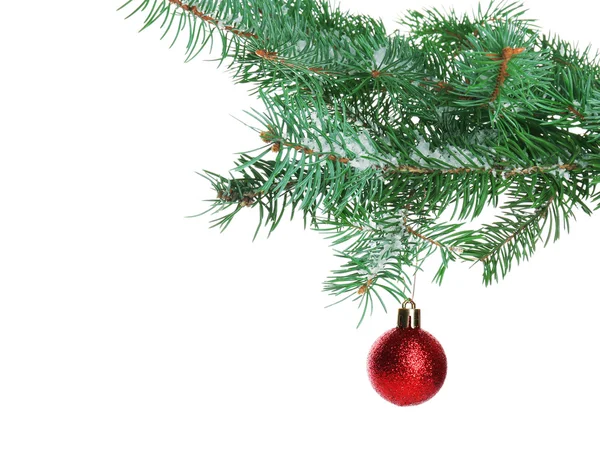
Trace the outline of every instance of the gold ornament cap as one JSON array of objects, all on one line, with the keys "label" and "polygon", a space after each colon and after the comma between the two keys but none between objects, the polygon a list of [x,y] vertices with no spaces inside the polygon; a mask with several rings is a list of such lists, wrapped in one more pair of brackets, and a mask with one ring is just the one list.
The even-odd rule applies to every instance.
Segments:
[{"label": "gold ornament cap", "polygon": [[[416,308],[416,305],[412,299],[408,299],[403,302],[402,307],[398,311],[398,328],[409,329],[419,329],[421,326],[421,310]],[[411,308],[407,308],[408,304],[410,304]]]}]

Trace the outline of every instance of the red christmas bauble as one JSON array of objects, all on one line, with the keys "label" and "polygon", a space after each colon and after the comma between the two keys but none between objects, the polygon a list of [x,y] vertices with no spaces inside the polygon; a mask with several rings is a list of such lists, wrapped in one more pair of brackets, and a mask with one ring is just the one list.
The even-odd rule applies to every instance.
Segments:
[{"label": "red christmas bauble", "polygon": [[401,406],[417,405],[430,399],[439,391],[443,384],[446,376],[447,364],[446,356],[440,343],[429,333],[419,328],[402,328],[398,327],[388,331],[378,338],[372,347],[368,357],[368,373],[372,385],[379,395],[391,403]]}]

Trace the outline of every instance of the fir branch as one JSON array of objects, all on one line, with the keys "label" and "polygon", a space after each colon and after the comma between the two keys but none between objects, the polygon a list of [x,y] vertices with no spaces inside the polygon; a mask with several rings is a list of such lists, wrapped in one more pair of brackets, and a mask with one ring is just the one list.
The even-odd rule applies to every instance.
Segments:
[{"label": "fir branch", "polygon": [[[568,230],[568,219],[573,216],[573,205],[561,202],[557,195],[550,192],[544,191],[543,199],[533,200],[525,198],[517,198],[519,191],[515,189],[511,194],[511,200],[505,205],[503,214],[496,223],[484,225],[481,230],[481,239],[470,245],[466,253],[476,259],[474,265],[481,262],[484,266],[483,280],[486,285],[504,276],[509,272],[513,263],[519,263],[523,260],[528,259],[535,252],[538,241],[542,239],[545,230],[547,234],[545,241],[546,245],[552,237],[555,241],[559,238],[561,223]],[[540,186],[540,190],[545,190]]]},{"label": "fir branch", "polygon": [[359,325],[365,317],[367,310],[371,308],[376,298],[385,309],[385,304],[379,291],[390,294],[395,300],[399,301],[407,298],[405,291],[411,283],[411,277],[406,273],[407,267],[414,265],[418,256],[422,256],[423,252],[429,250],[429,246],[420,241],[411,241],[406,232],[403,213],[392,213],[381,211],[372,214],[368,220],[354,217],[341,220],[326,218],[319,218],[314,228],[326,234],[334,246],[344,245],[344,250],[336,250],[336,255],[346,260],[345,264],[339,269],[333,271],[331,277],[326,281],[324,289],[336,296],[342,296],[342,301],[350,299],[358,301],[363,310]]},{"label": "fir branch", "polygon": [[[345,12],[323,0],[252,0],[129,0],[134,15],[144,13],[142,30],[155,25],[174,36],[171,43],[184,42],[188,61],[212,45],[216,36],[222,44],[219,64],[228,58],[233,80],[239,83],[250,83],[266,111],[248,113],[260,123],[256,129],[265,145],[240,156],[231,174],[225,176],[204,172],[216,193],[209,210],[217,216],[212,225],[224,230],[243,209],[250,208],[258,214],[257,234],[262,227],[272,233],[286,213],[301,213],[305,224],[327,235],[344,263],[327,281],[324,288],[333,295],[358,301],[364,313],[387,292],[397,301],[407,297],[413,268],[423,259],[437,252],[441,261],[433,281],[441,282],[451,262],[459,260],[483,264],[485,285],[504,276],[513,264],[531,256],[540,241],[556,240],[577,207],[590,215],[589,201],[600,206],[600,58],[588,48],[580,50],[557,36],[540,35],[534,22],[524,18],[525,8],[518,2],[494,1],[470,15],[434,9],[408,13],[403,22],[411,28],[409,34],[387,33],[380,20]],[[474,231],[452,220],[476,219],[488,206],[498,206],[502,197],[507,199],[497,220]]]},{"label": "fir branch", "polygon": [[516,237],[520,236],[525,230],[531,227],[534,223],[538,222],[540,218],[544,218],[546,216],[551,205],[554,201],[554,197],[550,197],[546,203],[539,209],[525,218],[521,224],[515,230],[511,232],[503,239],[489,250],[484,256],[479,258],[478,261],[485,262],[483,263],[490,261],[491,257],[496,255],[510,243],[514,241]]}]

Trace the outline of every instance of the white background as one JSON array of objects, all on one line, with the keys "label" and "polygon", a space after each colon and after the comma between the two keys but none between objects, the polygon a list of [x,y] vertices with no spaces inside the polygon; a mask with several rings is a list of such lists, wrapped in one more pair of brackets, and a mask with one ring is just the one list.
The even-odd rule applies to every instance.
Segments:
[{"label": "white background", "polygon": [[[251,240],[257,213],[247,210],[224,235],[208,228],[209,218],[184,218],[204,210],[211,188],[194,172],[206,169],[226,173],[237,152],[261,145],[256,135],[231,116],[249,120],[242,111],[258,104],[244,86],[234,86],[224,69],[201,59],[183,65],[183,43],[169,50],[156,28],[138,35],[141,16],[124,21],[117,2],[8,2],[2,6],[0,40],[0,467],[33,467],[207,467],[459,467],[600,467],[598,379],[598,234],[600,217],[579,216],[570,234],[543,250],[495,287],[482,287],[479,269],[454,264],[442,288],[431,284],[433,264],[419,278],[416,297],[425,326],[446,348],[450,368],[444,387],[434,399],[418,407],[398,408],[384,401],[369,387],[364,359],[375,338],[394,325],[395,315],[378,309],[357,331],[359,312],[351,302],[325,309],[332,299],[321,291],[322,281],[337,262],[323,237],[287,221],[269,239]],[[580,44],[600,46],[597,11],[585,0],[553,3],[529,0],[530,15],[544,27]],[[405,9],[444,5],[439,1],[398,2],[345,0],[341,6],[384,18],[390,28]],[[452,4],[460,11],[469,11],[476,3],[463,1]]]}]

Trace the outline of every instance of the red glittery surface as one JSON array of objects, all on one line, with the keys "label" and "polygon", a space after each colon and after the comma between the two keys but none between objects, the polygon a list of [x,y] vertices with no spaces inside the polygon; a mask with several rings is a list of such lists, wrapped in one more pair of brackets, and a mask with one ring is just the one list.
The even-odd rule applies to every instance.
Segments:
[{"label": "red glittery surface", "polygon": [[372,347],[368,357],[368,372],[371,383],[376,391],[387,401],[400,406],[416,405],[425,402],[431,398],[440,390],[446,377],[447,363],[444,351],[440,343],[429,333],[421,329],[410,329],[394,328],[380,336]]}]

